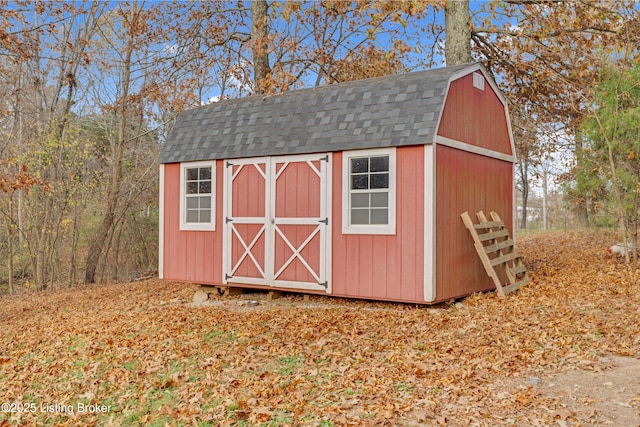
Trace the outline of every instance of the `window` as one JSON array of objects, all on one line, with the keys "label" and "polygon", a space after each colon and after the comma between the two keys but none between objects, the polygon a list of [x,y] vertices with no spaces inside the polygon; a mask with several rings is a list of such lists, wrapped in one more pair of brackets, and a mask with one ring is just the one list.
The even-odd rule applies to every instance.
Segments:
[{"label": "window", "polygon": [[345,152],[343,162],[343,234],[395,234],[395,149],[377,149],[349,152]]},{"label": "window", "polygon": [[485,87],[485,80],[482,74],[478,72],[474,72],[473,75],[473,86],[478,89],[484,91]]},{"label": "window", "polygon": [[215,162],[182,163],[180,178],[181,186],[180,212],[181,230],[215,230]]}]

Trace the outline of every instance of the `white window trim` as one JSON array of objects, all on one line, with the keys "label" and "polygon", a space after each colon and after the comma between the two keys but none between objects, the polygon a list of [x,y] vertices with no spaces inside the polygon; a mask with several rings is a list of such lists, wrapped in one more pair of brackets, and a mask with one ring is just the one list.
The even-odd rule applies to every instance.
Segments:
[{"label": "white window trim", "polygon": [[[216,167],[216,161],[201,161],[199,162],[189,162],[181,163],[180,170],[180,231],[215,231],[216,213],[216,188],[217,184]],[[194,168],[197,167],[211,167],[212,172],[211,205],[211,221],[207,223],[190,223],[186,222],[186,206],[185,202],[186,198],[186,184],[185,179],[186,169]]]},{"label": "white window trim", "polygon": [[[383,148],[381,149],[373,149],[350,151],[343,152],[342,167],[342,234],[363,234],[396,235],[396,148]],[[350,159],[355,157],[372,156],[381,156],[384,155],[389,155],[389,210],[388,214],[389,224],[383,225],[350,225],[350,184],[349,169]]]},{"label": "white window trim", "polygon": [[485,90],[485,80],[483,75],[479,72],[473,72],[473,87],[483,91]]}]

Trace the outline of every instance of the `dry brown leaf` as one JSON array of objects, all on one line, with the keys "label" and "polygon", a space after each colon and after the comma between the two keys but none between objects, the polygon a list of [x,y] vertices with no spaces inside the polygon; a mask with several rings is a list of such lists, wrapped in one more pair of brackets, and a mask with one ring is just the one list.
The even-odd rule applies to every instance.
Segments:
[{"label": "dry brown leaf", "polygon": [[[109,414],[89,413],[61,419],[55,414],[0,414],[0,423],[96,425],[130,418],[145,423],[233,425],[240,421],[286,425],[318,425],[323,419],[341,425],[409,424],[416,416],[433,425],[510,425],[516,420],[530,420],[532,425],[598,422],[605,416],[585,405],[585,412],[573,413],[562,408],[559,400],[541,396],[534,386],[522,388],[504,386],[513,378],[543,377],[554,372],[577,369],[599,372],[613,368],[597,356],[605,353],[640,354],[639,327],[636,307],[640,306],[640,271],[605,255],[606,235],[587,231],[527,235],[518,239],[519,249],[534,281],[504,300],[491,293],[469,296],[460,310],[445,306],[429,308],[397,304],[314,297],[315,306],[294,295],[287,304],[239,307],[231,297],[219,297],[219,306],[195,308],[185,304],[161,304],[174,299],[190,302],[193,286],[152,280],[127,284],[98,286],[2,298],[0,306],[0,339],[4,343],[0,362],[0,402],[76,403],[81,398],[90,398],[91,402],[113,404]],[[628,402],[637,406],[637,396]]]}]

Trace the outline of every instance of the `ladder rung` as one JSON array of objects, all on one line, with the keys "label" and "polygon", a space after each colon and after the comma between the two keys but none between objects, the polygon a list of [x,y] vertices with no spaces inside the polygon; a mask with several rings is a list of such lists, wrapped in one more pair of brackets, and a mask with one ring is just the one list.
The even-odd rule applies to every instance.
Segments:
[{"label": "ladder rung", "polygon": [[519,286],[527,284],[531,282],[531,277],[527,275],[521,280],[515,283]]},{"label": "ladder rung", "polygon": [[504,229],[496,231],[478,235],[480,241],[484,241],[498,238],[502,237],[509,236],[509,233],[507,229]]},{"label": "ladder rung", "polygon": [[484,251],[488,254],[505,248],[511,247],[515,244],[514,243],[511,239],[507,239],[507,240],[494,244],[487,246],[484,247]]},{"label": "ladder rung", "polygon": [[478,224],[474,224],[474,228],[477,229],[485,229],[497,227],[503,227],[505,226],[503,222],[501,221],[492,221],[488,222],[482,222]]},{"label": "ladder rung", "polygon": [[531,280],[530,276],[526,276],[526,277],[519,281],[509,285],[505,287],[503,287],[503,291],[506,293],[510,292],[517,289],[522,286],[528,284]]},{"label": "ladder rung", "polygon": [[520,282],[506,286],[502,288],[504,294],[506,294],[512,292],[516,290],[520,287]]},{"label": "ladder rung", "polygon": [[526,267],[523,265],[518,265],[513,268],[510,269],[511,273],[515,275],[516,274],[523,273],[527,271]]},{"label": "ladder rung", "polygon": [[491,260],[491,265],[494,266],[499,265],[514,259],[519,258],[519,256],[517,252],[512,252],[510,253]]}]

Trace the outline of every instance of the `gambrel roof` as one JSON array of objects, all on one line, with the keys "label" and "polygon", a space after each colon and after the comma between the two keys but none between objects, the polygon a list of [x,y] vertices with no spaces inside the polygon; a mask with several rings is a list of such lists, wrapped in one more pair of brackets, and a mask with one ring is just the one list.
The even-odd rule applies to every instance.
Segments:
[{"label": "gambrel roof", "polygon": [[168,163],[203,160],[339,151],[345,150],[415,145],[433,142],[450,78],[468,68],[478,69],[478,65],[466,64],[457,66],[342,83],[264,96],[253,96],[222,101],[183,112],[177,118],[159,159],[159,163]]}]

